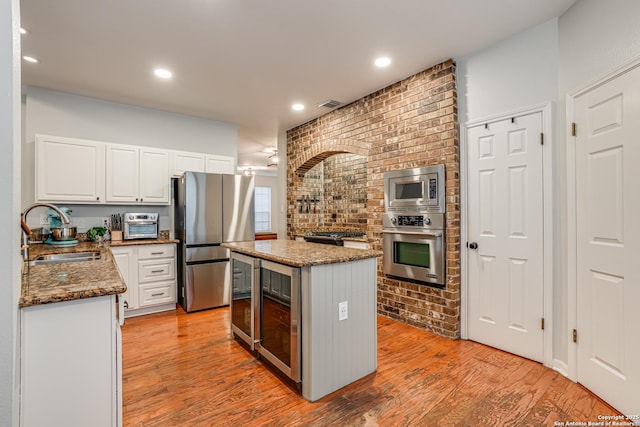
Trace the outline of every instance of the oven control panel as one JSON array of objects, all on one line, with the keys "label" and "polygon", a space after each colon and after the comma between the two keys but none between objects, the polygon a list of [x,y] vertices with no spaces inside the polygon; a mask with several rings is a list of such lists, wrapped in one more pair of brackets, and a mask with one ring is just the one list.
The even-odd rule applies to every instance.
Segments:
[{"label": "oven control panel", "polygon": [[400,226],[406,226],[423,227],[425,224],[428,225],[431,223],[431,219],[423,215],[399,215],[390,217],[390,220],[393,225]]},{"label": "oven control panel", "polygon": [[413,214],[401,215],[393,213],[385,213],[383,217],[383,227],[394,228],[399,228],[399,227],[412,229],[439,229],[444,228],[444,214]]}]

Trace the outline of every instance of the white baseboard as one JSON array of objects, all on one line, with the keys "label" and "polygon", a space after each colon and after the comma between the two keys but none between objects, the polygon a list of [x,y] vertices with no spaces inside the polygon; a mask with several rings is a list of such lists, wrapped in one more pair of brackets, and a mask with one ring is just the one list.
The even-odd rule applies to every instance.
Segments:
[{"label": "white baseboard", "polygon": [[568,364],[565,362],[561,360],[557,359],[553,359],[553,362],[552,369],[558,372],[564,376],[568,378],[569,376],[569,371]]}]

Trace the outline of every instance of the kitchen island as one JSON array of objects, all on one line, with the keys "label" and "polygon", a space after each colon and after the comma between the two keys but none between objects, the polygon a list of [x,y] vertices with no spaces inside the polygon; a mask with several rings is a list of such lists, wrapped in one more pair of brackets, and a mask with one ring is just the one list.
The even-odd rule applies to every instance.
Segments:
[{"label": "kitchen island", "polygon": [[[292,357],[290,363],[275,363],[274,365],[301,385],[302,395],[310,401],[314,401],[377,370],[377,257],[382,255],[382,251],[347,248],[289,240],[267,240],[251,242],[223,243],[232,253],[232,263],[236,254],[249,260],[248,265],[256,266],[257,281],[251,292],[252,306],[265,308],[255,310],[259,316],[267,316],[268,292],[273,291],[273,273],[292,271],[290,306],[292,328],[299,327],[299,337],[293,329],[290,338],[299,342],[298,348],[283,352]],[[260,318],[253,329],[259,332],[256,348],[261,355],[272,353],[268,347],[266,331],[269,320]],[[290,374],[297,366],[300,370],[299,378],[293,378]],[[234,281],[242,275],[241,271],[233,267]],[[280,341],[289,346],[289,338]],[[285,282],[278,279],[278,288]],[[299,293],[294,289],[299,283]],[[300,318],[299,325],[293,319]],[[234,302],[232,298],[232,313],[234,308]],[[278,315],[278,319],[287,318]]]}]

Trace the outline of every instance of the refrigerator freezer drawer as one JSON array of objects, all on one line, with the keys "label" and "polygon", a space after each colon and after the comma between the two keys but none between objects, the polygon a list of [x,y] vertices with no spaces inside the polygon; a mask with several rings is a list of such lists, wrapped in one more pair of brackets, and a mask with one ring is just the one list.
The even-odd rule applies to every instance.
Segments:
[{"label": "refrigerator freezer drawer", "polygon": [[214,262],[193,264],[187,264],[185,278],[186,305],[185,310],[188,312],[229,305],[229,261]]},{"label": "refrigerator freezer drawer", "polygon": [[163,280],[174,280],[176,276],[175,273],[175,263],[174,259],[161,259],[159,260],[149,260],[139,261],[138,266],[138,283],[145,283]]}]

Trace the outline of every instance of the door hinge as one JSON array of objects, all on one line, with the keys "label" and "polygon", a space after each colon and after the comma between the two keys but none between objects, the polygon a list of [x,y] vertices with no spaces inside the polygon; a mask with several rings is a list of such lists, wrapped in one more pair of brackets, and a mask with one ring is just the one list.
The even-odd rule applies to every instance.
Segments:
[{"label": "door hinge", "polygon": [[543,145],[544,145],[544,133],[540,133],[540,144]]},{"label": "door hinge", "polygon": [[576,343],[577,343],[577,330],[575,329],[573,329],[572,334],[573,342]]},{"label": "door hinge", "polygon": [[577,136],[577,125],[574,121],[571,126],[571,132],[572,136]]},{"label": "door hinge", "polygon": [[541,318],[541,329],[544,330],[545,328],[545,319],[543,318]]}]

